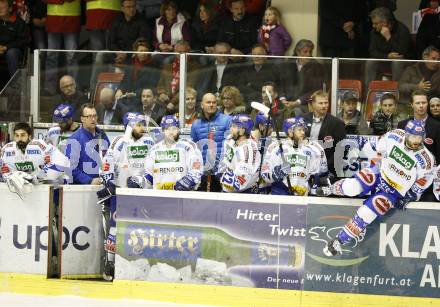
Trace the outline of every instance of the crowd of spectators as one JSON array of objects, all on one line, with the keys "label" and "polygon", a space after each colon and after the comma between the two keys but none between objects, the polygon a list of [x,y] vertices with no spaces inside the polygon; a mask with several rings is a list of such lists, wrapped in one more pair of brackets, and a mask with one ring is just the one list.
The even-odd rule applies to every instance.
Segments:
[{"label": "crowd of spectators", "polygon": [[[78,49],[82,21],[85,25],[89,39],[87,49],[115,51],[112,53],[95,53],[91,63],[92,71],[86,78],[78,76],[78,55],[72,52],[60,53],[55,52],[43,53],[42,67],[46,71],[43,82],[42,96],[50,96],[53,105],[61,102],[72,104],[78,111],[80,105],[89,101],[96,104],[99,124],[121,124],[123,114],[128,111],[140,111],[150,115],[158,123],[163,115],[178,113],[180,80],[185,76],[185,121],[188,126],[199,116],[203,115],[201,102],[206,93],[214,94],[219,113],[230,115],[246,112],[256,118],[250,102],[260,101],[268,105],[266,86],[273,98],[274,113],[279,122],[292,115],[305,115],[312,111],[312,94],[319,90],[327,91],[331,83],[331,62],[312,58],[316,45],[308,39],[293,38],[285,26],[279,9],[270,5],[270,1],[253,1],[239,0],[221,1],[211,0],[189,1],[105,0],[0,0],[0,18],[4,21],[0,26],[0,56],[5,58],[10,75],[16,70],[27,47],[73,50]],[[370,57],[381,59],[418,59],[436,61],[440,59],[439,43],[433,38],[440,25],[425,26],[438,19],[438,1],[421,1],[420,8],[423,18],[414,44],[407,26],[396,19],[393,12],[396,8],[395,1],[362,1],[337,0],[333,1],[320,1],[319,53],[331,57],[353,57],[363,55],[358,46],[365,46],[363,33],[369,32],[369,41],[366,45]],[[346,134],[367,134],[383,132],[398,123],[397,106],[404,104],[410,107],[412,91],[420,89],[426,91],[436,113],[437,100],[431,98],[440,96],[439,66],[437,62],[419,62],[414,64],[396,61],[390,62],[367,61],[363,70],[366,76],[360,78],[366,87],[370,81],[379,79],[391,69],[391,79],[399,81],[398,94],[387,100],[379,98],[379,109],[369,124],[364,117],[361,93],[341,96],[336,113],[345,125]],[[98,71],[123,72],[122,81],[110,88],[99,89],[99,93],[94,93]],[[187,53],[185,74],[181,72],[180,56]],[[294,47],[292,55],[300,58],[282,58],[290,47]],[[387,108],[390,99],[396,105],[390,113]],[[65,55],[64,66],[59,65],[60,55]],[[339,78],[345,78],[342,64]],[[216,54],[211,57],[200,54]],[[433,117],[439,117],[428,110]]]}]

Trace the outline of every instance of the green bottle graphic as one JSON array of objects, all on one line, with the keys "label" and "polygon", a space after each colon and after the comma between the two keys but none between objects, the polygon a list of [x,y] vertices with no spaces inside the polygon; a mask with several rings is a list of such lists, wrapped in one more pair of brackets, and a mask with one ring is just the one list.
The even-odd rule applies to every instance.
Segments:
[{"label": "green bottle graphic", "polygon": [[178,267],[190,265],[194,268],[198,258],[204,258],[226,263],[228,267],[243,265],[248,266],[272,266],[277,265],[282,266],[297,267],[301,265],[303,257],[302,247],[298,244],[288,245],[281,245],[243,240],[234,237],[222,230],[214,227],[165,224],[138,224],[131,222],[118,222],[117,250],[127,259],[147,258],[151,264],[162,262]]}]

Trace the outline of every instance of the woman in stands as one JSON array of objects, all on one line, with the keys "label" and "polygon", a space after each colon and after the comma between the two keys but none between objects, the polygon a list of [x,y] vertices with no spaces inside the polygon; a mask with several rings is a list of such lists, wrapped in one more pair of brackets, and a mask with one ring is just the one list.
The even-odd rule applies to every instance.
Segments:
[{"label": "woman in stands", "polygon": [[154,32],[153,35],[153,46],[156,51],[167,52],[173,52],[174,44],[178,41],[183,40],[191,42],[190,27],[184,16],[177,11],[177,4],[173,1],[165,0],[160,8],[161,16],[156,19]]},{"label": "woman in stands", "polygon": [[206,2],[199,5],[196,16],[192,25],[192,33],[193,35],[191,44],[193,52],[206,53],[214,53],[214,45],[216,45],[219,28],[219,24],[216,11],[212,3]]},{"label": "woman in stands", "polygon": [[220,113],[227,115],[231,115],[240,114],[245,112],[245,107],[243,97],[238,88],[234,86],[225,86],[222,90],[220,96]]}]

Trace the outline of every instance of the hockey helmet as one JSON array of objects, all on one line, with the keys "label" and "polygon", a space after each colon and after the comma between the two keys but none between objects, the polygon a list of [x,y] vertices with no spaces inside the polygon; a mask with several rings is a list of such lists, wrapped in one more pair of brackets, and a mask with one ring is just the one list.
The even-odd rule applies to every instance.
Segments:
[{"label": "hockey helmet", "polygon": [[299,117],[299,116],[297,117],[293,117],[286,119],[283,123],[283,130],[286,134],[287,136],[289,128],[303,127],[305,131],[306,129],[307,131],[307,125],[303,117]]},{"label": "hockey helmet", "polygon": [[53,121],[55,122],[59,122],[63,121],[65,122],[70,118],[72,118],[75,112],[75,108],[72,105],[68,104],[59,104],[55,109],[53,115]]},{"label": "hockey helmet", "polygon": [[416,135],[424,137],[425,135],[425,130],[424,126],[422,122],[418,120],[409,120],[405,127],[405,133],[407,134]]},{"label": "hockey helmet", "polygon": [[241,128],[243,128],[245,129],[245,133],[249,135],[254,125],[254,123],[251,117],[250,117],[246,114],[238,114],[233,116],[231,121],[231,125],[235,125]]},{"label": "hockey helmet", "polygon": [[162,118],[160,125],[163,129],[165,129],[172,126],[179,128],[180,124],[179,125],[179,121],[177,117],[173,115],[167,115]]},{"label": "hockey helmet", "polygon": [[255,126],[257,127],[261,124],[265,125],[266,126],[268,122],[270,126],[273,126],[273,122],[271,121],[269,121],[268,115],[262,112],[258,112],[255,119]]},{"label": "hockey helmet", "polygon": [[128,112],[124,114],[123,120],[123,124],[126,128],[129,125],[133,125],[137,123],[142,123],[145,125],[146,125],[145,116],[142,114],[138,112]]}]

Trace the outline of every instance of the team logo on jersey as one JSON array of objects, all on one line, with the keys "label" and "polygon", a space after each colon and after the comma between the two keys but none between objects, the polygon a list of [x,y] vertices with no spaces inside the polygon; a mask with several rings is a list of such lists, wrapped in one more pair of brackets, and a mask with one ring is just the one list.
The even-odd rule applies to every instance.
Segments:
[{"label": "team logo on jersey", "polygon": [[394,146],[391,151],[390,155],[390,159],[391,158],[397,162],[399,164],[405,168],[405,169],[410,170],[414,167],[415,163],[415,161],[413,160],[406,154],[400,149],[396,146]]},{"label": "team logo on jersey", "polygon": [[388,212],[388,211],[392,206],[392,205],[389,199],[383,196],[377,196],[373,198],[372,201],[373,206],[378,214],[383,215]]},{"label": "team logo on jersey", "polygon": [[306,167],[307,161],[307,157],[303,155],[296,154],[292,154],[290,155],[286,155],[286,162],[287,162],[292,166],[297,166]]},{"label": "team logo on jersey", "polygon": [[408,181],[410,181],[412,177],[410,177],[412,176],[406,173],[402,170],[398,168],[393,164],[390,164],[389,166],[390,170],[394,171],[395,173],[401,177],[405,178]]},{"label": "team logo on jersey", "polygon": [[234,151],[232,147],[228,146],[227,145],[225,152],[226,150],[225,154],[225,158],[229,161],[227,162],[231,162],[234,156]]},{"label": "team logo on jersey", "polygon": [[139,146],[129,146],[128,149],[128,157],[131,158],[144,158],[147,156],[149,149],[150,148],[146,145],[143,145]]},{"label": "team logo on jersey", "polygon": [[417,184],[423,187],[424,186],[425,186],[427,182],[426,178],[422,177],[423,178],[420,178],[417,180],[416,181]]},{"label": "team logo on jersey", "polygon": [[155,163],[167,163],[178,162],[180,161],[180,157],[179,152],[178,150],[166,150],[162,151],[157,151],[155,154]]},{"label": "team logo on jersey", "polygon": [[358,176],[358,177],[362,182],[368,186],[372,186],[375,181],[375,175],[371,169],[367,168],[366,168],[359,171]]},{"label": "team logo on jersey", "polygon": [[16,169],[19,171],[27,172],[31,172],[34,171],[34,167],[32,162],[28,161],[24,162],[19,162],[15,163]]},{"label": "team logo on jersey", "polygon": [[37,149],[30,149],[26,150],[26,153],[29,155],[37,155],[41,153],[41,151]]},{"label": "team logo on jersey", "polygon": [[425,138],[424,142],[428,145],[432,145],[433,143],[433,139],[429,138]]},{"label": "team logo on jersey", "polygon": [[11,157],[15,156],[15,151],[7,151],[6,153],[6,157]]},{"label": "team logo on jersey", "polygon": [[428,154],[424,149],[421,153],[421,154],[425,159],[426,163],[426,167],[428,170],[431,169],[432,165],[431,164],[431,159]]}]

